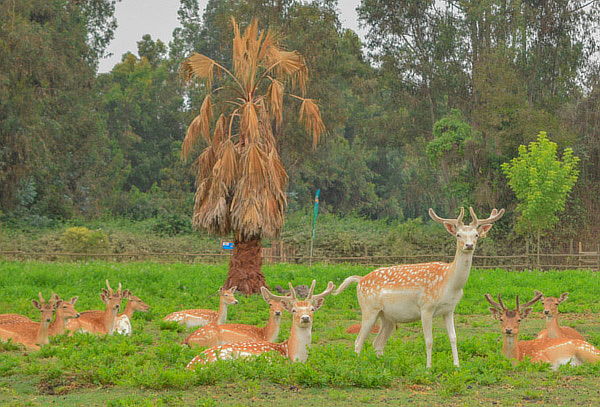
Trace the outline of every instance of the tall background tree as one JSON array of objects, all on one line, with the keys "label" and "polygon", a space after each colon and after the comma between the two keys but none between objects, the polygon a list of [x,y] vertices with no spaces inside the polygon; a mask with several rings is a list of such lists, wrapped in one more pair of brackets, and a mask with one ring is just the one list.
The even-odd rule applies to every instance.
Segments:
[{"label": "tall background tree", "polygon": [[[287,103],[283,96],[290,96],[290,102],[299,104],[299,118],[312,138],[312,144],[315,148],[324,128],[319,109],[313,100],[303,97],[308,79],[308,70],[303,57],[297,51],[286,51],[280,47],[276,34],[270,30],[259,31],[258,20],[253,20],[242,34],[233,17],[231,22],[234,33],[232,47],[232,69],[228,69],[205,55],[196,53],[184,61],[183,72],[186,79],[202,79],[207,92],[198,114],[189,126],[182,147],[182,158],[190,158],[202,138],[206,146],[196,160],[197,173],[193,225],[224,236],[233,233],[235,246],[230,262],[230,269],[225,287],[237,286],[238,290],[246,294],[256,293],[266,284],[261,269],[261,238],[276,237],[283,227],[288,177],[280,158],[275,134],[282,125]],[[297,87],[302,96],[285,92]],[[219,88],[212,85],[220,77]]]}]

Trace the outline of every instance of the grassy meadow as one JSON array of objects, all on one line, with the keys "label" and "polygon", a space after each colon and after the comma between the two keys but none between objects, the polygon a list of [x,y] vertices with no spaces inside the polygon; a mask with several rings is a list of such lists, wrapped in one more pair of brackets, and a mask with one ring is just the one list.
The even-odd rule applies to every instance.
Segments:
[{"label": "grassy meadow", "polygon": [[[388,343],[384,357],[376,357],[369,342],[360,356],[353,353],[354,335],[345,333],[346,326],[359,321],[359,310],[353,286],[339,296],[326,298],[325,305],[314,314],[313,343],[307,364],[293,364],[280,356],[244,361],[222,362],[194,371],[185,371],[185,365],[198,351],[182,346],[181,341],[192,330],[161,321],[161,317],[172,311],[187,308],[218,308],[216,292],[226,275],[226,265],[133,263],[72,263],[0,262],[0,313],[22,313],[39,321],[39,313],[30,303],[40,290],[46,298],[54,291],[64,298],[80,296],[76,307],[79,311],[104,308],[98,293],[108,278],[114,288],[120,282],[152,307],[150,312],[133,316],[134,334],[130,337],[115,336],[99,337],[81,334],[53,338],[50,345],[39,351],[25,351],[12,343],[0,344],[0,405],[15,406],[97,406],[160,406],[183,405],[197,406],[294,405],[396,405],[408,403],[425,406],[504,405],[596,405],[600,397],[600,364],[561,368],[558,372],[551,371],[548,366],[525,363],[514,366],[502,356],[499,323],[491,318],[483,294],[501,292],[510,307],[516,295],[529,299],[535,288],[550,296],[570,291],[569,299],[561,307],[563,324],[575,327],[595,345],[600,347],[600,303],[596,300],[600,289],[600,274],[586,271],[537,272],[509,272],[502,270],[473,270],[457,310],[456,322],[461,368],[452,367],[450,348],[441,319],[435,320],[433,369],[425,370],[425,350],[420,323],[401,324]],[[316,265],[312,267],[291,265],[271,265],[263,267],[269,285],[308,284],[313,278],[317,280],[317,290],[323,290],[329,280],[338,284],[348,275],[368,273],[370,268],[347,265]],[[259,296],[247,297],[239,295],[240,304],[229,307],[228,321],[264,325],[268,316],[267,306]],[[532,338],[544,325],[540,304],[522,326],[522,339]],[[287,338],[291,317],[285,315],[280,340]]]}]

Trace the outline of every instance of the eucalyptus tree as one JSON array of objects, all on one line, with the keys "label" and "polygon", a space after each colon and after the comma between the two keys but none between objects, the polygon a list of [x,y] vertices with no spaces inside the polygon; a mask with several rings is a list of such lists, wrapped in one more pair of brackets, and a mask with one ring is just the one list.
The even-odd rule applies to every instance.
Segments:
[{"label": "eucalyptus tree", "polygon": [[[198,114],[189,125],[181,150],[184,160],[196,154],[198,145],[203,141],[205,146],[195,160],[196,178],[196,195],[192,221],[194,226],[216,234],[227,236],[233,234],[235,246],[225,287],[237,286],[239,290],[247,294],[256,293],[266,284],[261,269],[261,239],[276,237],[283,226],[288,176],[279,156],[274,130],[282,126],[284,117],[284,96],[299,104],[299,119],[311,136],[314,148],[325,129],[318,107],[314,100],[304,97],[308,76],[308,69],[303,57],[298,52],[282,50],[278,37],[270,30],[259,30],[258,21],[253,19],[242,34],[236,21],[232,18],[233,33],[231,70],[205,55],[197,53],[186,59],[182,66],[182,72],[187,81],[196,78],[205,84],[206,94]],[[299,96],[285,91],[299,89]]]}]

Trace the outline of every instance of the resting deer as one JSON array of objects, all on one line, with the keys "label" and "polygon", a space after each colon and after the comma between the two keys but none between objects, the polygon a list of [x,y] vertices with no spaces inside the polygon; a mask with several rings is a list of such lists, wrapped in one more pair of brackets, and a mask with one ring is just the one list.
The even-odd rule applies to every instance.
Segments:
[{"label": "resting deer", "polygon": [[360,331],[355,342],[355,352],[360,353],[367,335],[379,317],[382,323],[380,332],[374,341],[374,347],[377,354],[382,355],[386,344],[397,322],[411,322],[421,319],[426,345],[427,368],[431,367],[433,339],[432,334],[432,318],[440,314],[444,319],[451,346],[454,366],[459,366],[454,319],[454,311],[463,294],[463,288],[469,276],[474,251],[478,238],[485,237],[495,222],[503,216],[504,210],[493,210],[489,218],[480,221],[471,207],[470,210],[472,221],[468,226],[463,224],[464,209],[462,207],[458,219],[441,219],[430,207],[429,214],[433,220],[443,225],[449,233],[456,237],[457,247],[453,263],[432,262],[428,263],[399,265],[377,269],[363,277],[353,276],[346,278],[334,294],[340,294],[350,283],[358,282],[357,291],[358,302],[361,308],[362,320]]},{"label": "resting deer", "polygon": [[220,325],[212,323],[200,328],[191,334],[185,339],[184,343],[190,346],[210,347],[214,346],[241,342],[258,341],[276,342],[278,337],[281,321],[281,317],[284,306],[280,301],[268,298],[263,292],[263,297],[269,305],[270,317],[265,327],[243,324],[224,324]]},{"label": "resting deer", "polygon": [[233,359],[259,355],[271,351],[275,351],[295,362],[306,362],[308,355],[308,348],[311,342],[312,332],[313,313],[323,305],[324,297],[330,294],[335,287],[330,281],[325,291],[317,295],[312,295],[317,281],[313,280],[306,299],[302,300],[298,299],[292,285],[290,283],[290,296],[283,297],[272,294],[266,287],[261,287],[262,295],[272,300],[281,301],[287,311],[292,313],[293,319],[289,338],[281,343],[275,343],[264,341],[245,342],[212,347],[193,358],[187,366],[188,369],[194,368],[196,365],[210,363],[220,359]]},{"label": "resting deer", "polygon": [[563,302],[568,298],[568,293],[566,292],[562,294],[559,298],[551,297],[544,297],[542,293],[538,291],[535,291],[536,294],[540,294],[542,303],[544,307],[544,311],[543,312],[546,318],[546,328],[539,333],[537,337],[538,339],[549,338],[570,338],[584,340],[586,339],[574,329],[570,327],[563,326],[561,327],[558,322],[558,317],[559,313],[558,309],[558,305]]},{"label": "resting deer", "polygon": [[172,313],[163,318],[164,321],[174,321],[187,326],[188,327],[197,327],[204,326],[210,323],[223,324],[226,322],[227,316],[227,309],[228,305],[237,304],[238,302],[234,295],[235,291],[237,287],[235,286],[228,289],[221,288],[219,291],[220,299],[219,310],[217,311],[205,309],[192,309],[175,312]]},{"label": "resting deer", "polygon": [[503,337],[503,353],[507,358],[519,361],[528,356],[532,361],[550,363],[554,371],[561,365],[567,364],[578,365],[586,362],[591,363],[600,361],[600,351],[588,342],[579,339],[559,338],[550,338],[518,341],[519,327],[521,320],[527,317],[533,308],[528,308],[542,297],[540,292],[533,299],[522,306],[519,305],[519,297],[516,298],[516,310],[508,310],[498,294],[498,302],[494,301],[489,293],[484,296],[491,305],[490,310],[494,318],[501,322]]},{"label": "resting deer", "polygon": [[133,329],[132,328],[131,319],[135,311],[146,312],[151,308],[138,297],[132,294],[130,290],[123,290],[123,298],[128,300],[127,304],[123,313],[118,315],[115,324],[115,331],[120,334],[127,335],[131,335]]},{"label": "resting deer", "polygon": [[77,320],[70,320],[67,324],[67,329],[72,332],[80,332],[98,334],[112,334],[115,329],[115,324],[120,307],[120,304],[123,297],[122,286],[120,282],[116,292],[110,286],[108,280],[106,280],[106,285],[108,289],[102,289],[100,296],[102,300],[106,305],[105,310],[90,310],[82,312]]},{"label": "resting deer", "polygon": [[[49,343],[49,336],[59,335],[64,332],[66,323],[70,319],[79,317],[79,313],[75,310],[74,305],[79,297],[74,297],[69,301],[64,301],[56,295],[52,296],[49,302],[44,301],[41,293],[38,293],[39,301],[33,300],[32,302],[35,307],[41,311],[41,322],[17,322],[4,324],[0,325],[0,338],[4,340],[12,339],[15,342],[22,344],[28,348],[33,349],[39,349],[39,345],[44,345]],[[55,311],[57,316],[52,323],[52,317]]]}]

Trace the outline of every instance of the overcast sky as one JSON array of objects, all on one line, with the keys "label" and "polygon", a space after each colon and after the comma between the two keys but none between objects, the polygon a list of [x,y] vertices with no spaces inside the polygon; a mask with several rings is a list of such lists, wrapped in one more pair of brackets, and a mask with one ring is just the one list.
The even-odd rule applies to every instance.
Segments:
[{"label": "overcast sky", "polygon": [[[167,44],[170,40],[173,29],[178,25],[177,16],[177,11],[179,4],[179,0],[124,0],[116,4],[116,15],[118,26],[114,38],[107,50],[114,55],[100,61],[99,72],[107,72],[117,63],[121,60],[121,55],[128,51],[136,52],[138,42],[144,34],[150,34],[154,40],[158,38]],[[352,29],[363,36],[365,31],[358,29],[356,9],[361,0],[339,0],[340,18],[344,27]],[[200,6],[204,8],[208,0],[199,0]]]}]

